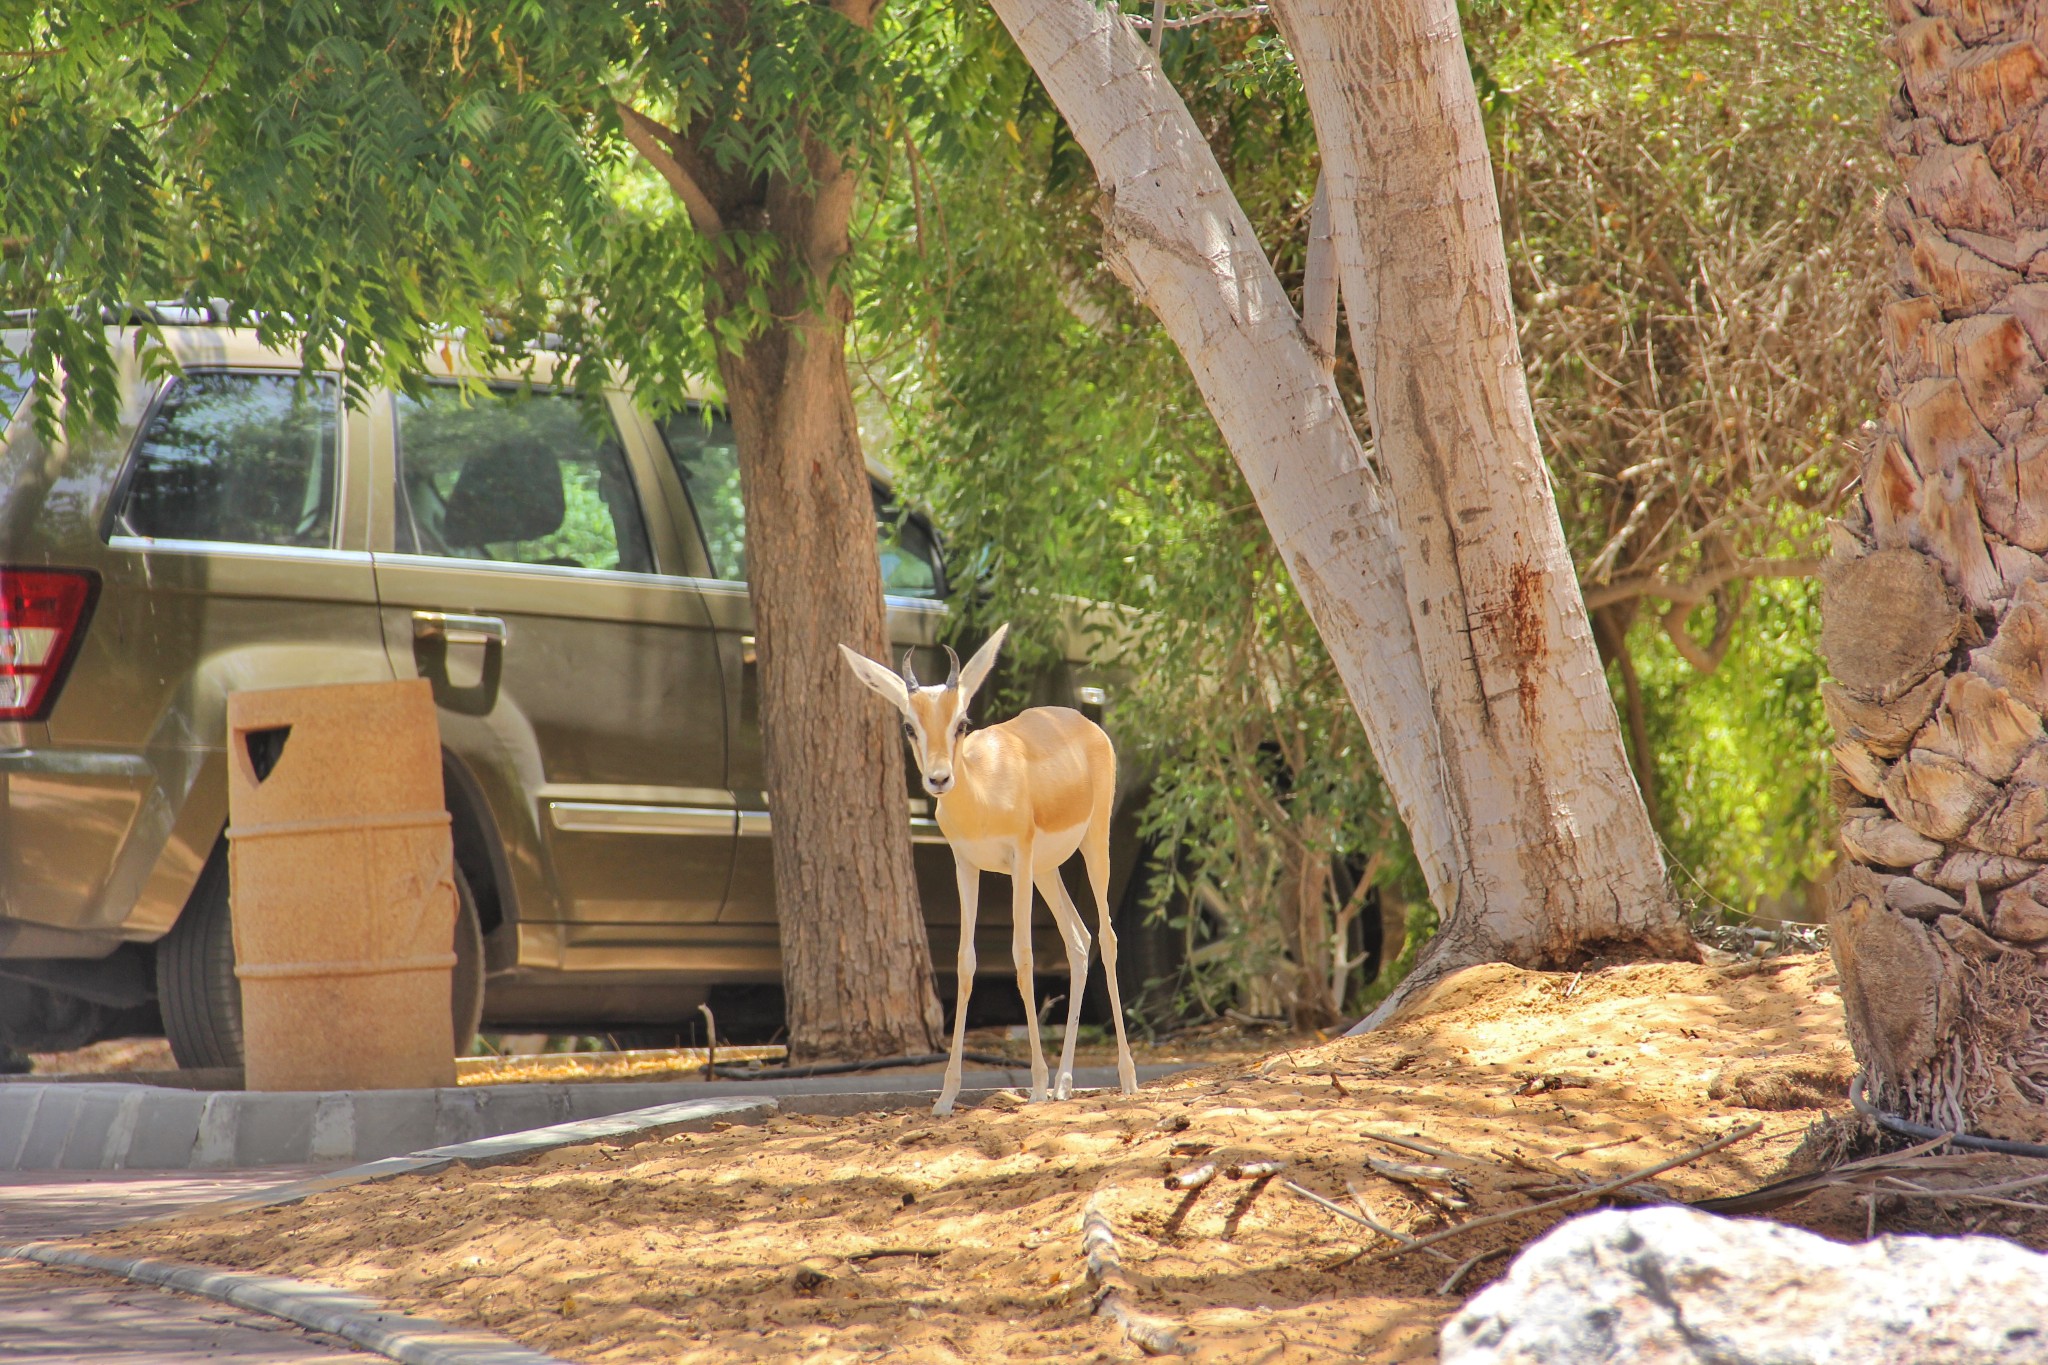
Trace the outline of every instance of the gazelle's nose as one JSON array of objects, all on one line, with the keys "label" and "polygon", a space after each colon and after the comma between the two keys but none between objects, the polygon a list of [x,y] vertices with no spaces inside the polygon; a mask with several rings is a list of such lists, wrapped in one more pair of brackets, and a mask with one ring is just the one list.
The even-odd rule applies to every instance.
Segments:
[{"label": "gazelle's nose", "polygon": [[953,787],[955,779],[950,769],[927,771],[923,776],[923,784],[929,794],[936,797],[943,795]]}]

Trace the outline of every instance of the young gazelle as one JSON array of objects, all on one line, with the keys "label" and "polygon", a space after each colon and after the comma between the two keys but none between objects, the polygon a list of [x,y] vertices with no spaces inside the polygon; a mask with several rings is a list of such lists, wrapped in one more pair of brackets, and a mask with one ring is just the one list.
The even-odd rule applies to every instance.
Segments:
[{"label": "young gazelle", "polygon": [[955,855],[961,913],[956,1005],[951,1051],[935,1113],[950,1114],[959,1088],[967,1006],[976,966],[974,936],[980,871],[1006,873],[1013,879],[1013,956],[1030,1032],[1033,1101],[1047,1098],[1047,1070],[1036,1025],[1030,922],[1033,883],[1048,903],[1066,945],[1070,975],[1066,1029],[1054,1095],[1063,1099],[1070,1094],[1080,1005],[1089,959],[1090,937],[1060,878],[1059,868],[1079,849],[1097,904],[1102,951],[1117,1039],[1119,1077],[1124,1094],[1136,1092],[1136,1076],[1125,1033],[1117,976],[1117,943],[1108,906],[1108,830],[1115,784],[1115,751],[1102,729],[1077,711],[1062,707],[1036,707],[998,725],[969,732],[967,707],[990,671],[1008,628],[1005,624],[963,666],[948,647],[951,670],[944,685],[922,686],[906,653],[901,675],[840,645],[858,679],[900,709],[924,787],[936,800],[936,818]]}]

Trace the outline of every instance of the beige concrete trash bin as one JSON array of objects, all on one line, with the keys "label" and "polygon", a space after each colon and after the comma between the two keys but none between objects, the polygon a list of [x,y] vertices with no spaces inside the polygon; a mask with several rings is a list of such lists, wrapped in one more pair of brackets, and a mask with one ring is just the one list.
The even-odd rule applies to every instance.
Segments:
[{"label": "beige concrete trash bin", "polygon": [[444,808],[437,717],[427,680],[238,692],[228,698],[231,920],[242,1003],[246,1087],[252,1091],[451,1087],[457,1079],[451,1044],[451,949],[457,908],[449,817]]}]

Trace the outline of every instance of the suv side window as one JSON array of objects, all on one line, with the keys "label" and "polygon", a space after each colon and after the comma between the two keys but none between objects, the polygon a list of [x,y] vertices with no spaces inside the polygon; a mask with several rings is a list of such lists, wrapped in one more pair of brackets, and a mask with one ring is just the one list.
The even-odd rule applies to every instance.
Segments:
[{"label": "suv side window", "polygon": [[138,442],[114,525],[118,531],[143,537],[328,549],[333,545],[337,455],[337,387],[330,377],[258,372],[192,371],[172,381]]},{"label": "suv side window", "polygon": [[[741,494],[736,442],[728,420],[696,403],[660,422],[664,442],[692,506],[714,574],[721,579],[745,582],[745,513]],[[883,487],[872,485],[884,590],[889,595],[939,599],[945,594],[943,563],[934,529],[922,514],[901,510]]]},{"label": "suv side window", "polygon": [[34,383],[34,373],[27,368],[25,362],[0,362],[0,427],[10,420]]},{"label": "suv side window", "polygon": [[715,412],[708,416],[702,405],[692,404],[660,423],[664,443],[690,501],[715,578],[745,582],[745,517],[740,484],[736,441],[730,422]]},{"label": "suv side window", "polygon": [[435,385],[420,400],[402,395],[396,399],[399,454],[396,541],[399,552],[524,564],[635,572],[653,571],[645,530],[627,463],[601,399],[507,387],[467,393],[455,385]]}]

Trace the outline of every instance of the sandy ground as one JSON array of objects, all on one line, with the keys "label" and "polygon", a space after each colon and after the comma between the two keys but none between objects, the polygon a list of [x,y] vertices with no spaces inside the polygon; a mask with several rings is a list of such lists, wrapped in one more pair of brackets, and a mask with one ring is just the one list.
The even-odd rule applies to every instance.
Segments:
[{"label": "sandy ground", "polygon": [[[1376,1221],[1415,1235],[1479,1214],[1533,1203],[1557,1178],[1623,1175],[1757,1121],[1758,1134],[1654,1182],[1680,1199],[1745,1190],[1787,1173],[1810,1126],[1840,1111],[1852,1066],[1829,960],[1812,955],[1725,967],[1646,964],[1558,976],[1485,966],[1451,979],[1419,1011],[1380,1033],[1207,1068],[1128,1097],[1088,1097],[1042,1107],[1000,1102],[941,1121],[924,1112],[797,1118],[621,1148],[563,1149],[529,1164],[353,1187],[290,1208],[96,1237],[97,1245],[329,1281],[582,1361],[1003,1362],[1130,1359],[1137,1353],[1110,1321],[1090,1314],[1078,1223],[1092,1197],[1116,1227],[1136,1309],[1182,1323],[1196,1359],[1219,1362],[1432,1359],[1440,1323],[1505,1262],[1482,1262],[1454,1297],[1436,1294],[1451,1267],[1343,1220],[1282,1187],[1288,1177],[1340,1201],[1352,1187]],[[1470,1209],[1447,1214],[1413,1188],[1371,1172],[1366,1159],[1430,1161],[1374,1135],[1408,1136],[1484,1160],[1467,1170]],[[1284,1177],[1170,1191],[1161,1177],[1199,1161],[1287,1160]],[[1452,1262],[1536,1237],[1561,1215],[1537,1215],[1458,1237],[1441,1248]],[[1842,1210],[1806,1206],[1798,1221],[1828,1228]]]}]

